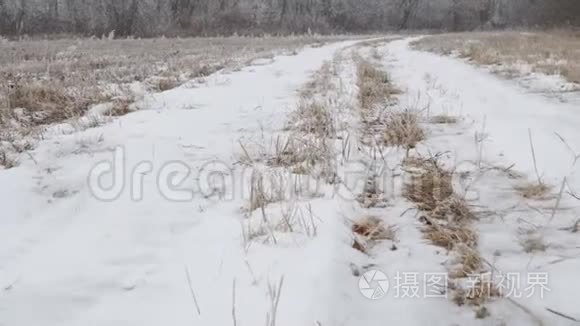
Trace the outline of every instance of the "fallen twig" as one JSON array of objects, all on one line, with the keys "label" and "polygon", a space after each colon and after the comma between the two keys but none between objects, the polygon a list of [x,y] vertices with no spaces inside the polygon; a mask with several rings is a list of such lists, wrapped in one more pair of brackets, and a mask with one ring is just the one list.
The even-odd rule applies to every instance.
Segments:
[{"label": "fallen twig", "polygon": [[201,315],[200,307],[199,306],[193,288],[189,271],[187,264],[185,267],[185,272],[187,279],[191,295],[193,299],[198,315]]},{"label": "fallen twig", "polygon": [[554,310],[549,308],[545,308],[547,311],[564,318],[575,322],[578,323],[580,322],[580,320],[579,320],[575,318],[560,312]]}]

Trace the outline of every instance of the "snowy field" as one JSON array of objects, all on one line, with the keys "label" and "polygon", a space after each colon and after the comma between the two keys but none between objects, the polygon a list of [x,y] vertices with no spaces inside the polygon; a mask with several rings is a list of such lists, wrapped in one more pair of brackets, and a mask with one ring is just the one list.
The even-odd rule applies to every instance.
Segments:
[{"label": "snowy field", "polygon": [[309,46],[304,42],[273,55],[252,55],[233,69],[221,68],[205,77],[185,80],[166,91],[133,85],[140,94],[131,98],[127,110],[111,114],[115,98],[89,107],[83,115],[42,125],[24,124],[20,107],[0,121],[0,260],[0,325],[89,325],[312,326],[453,325],[567,326],[580,324],[580,309],[574,299],[580,288],[576,282],[580,265],[580,113],[576,102],[532,92],[516,80],[503,78],[461,58],[417,50],[412,44],[421,37],[391,36],[334,40]]}]

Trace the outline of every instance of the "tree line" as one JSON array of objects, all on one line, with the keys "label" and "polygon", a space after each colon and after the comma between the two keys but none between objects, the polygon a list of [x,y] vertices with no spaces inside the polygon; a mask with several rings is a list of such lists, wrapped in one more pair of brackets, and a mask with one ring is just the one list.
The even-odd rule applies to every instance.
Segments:
[{"label": "tree line", "polygon": [[451,31],[527,26],[580,25],[580,0],[0,0],[0,35],[13,36],[66,33],[99,36],[114,33],[119,36],[136,36],[141,37],[187,35],[221,35],[236,34],[340,33],[350,32],[354,33],[409,29],[431,29]]}]

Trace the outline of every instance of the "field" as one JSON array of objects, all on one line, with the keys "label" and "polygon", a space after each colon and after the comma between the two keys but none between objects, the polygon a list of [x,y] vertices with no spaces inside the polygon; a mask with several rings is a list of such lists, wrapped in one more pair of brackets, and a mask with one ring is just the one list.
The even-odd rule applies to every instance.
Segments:
[{"label": "field", "polygon": [[511,78],[525,77],[532,73],[536,73],[563,78],[558,85],[549,85],[550,87],[559,86],[565,91],[578,90],[580,82],[580,31],[559,30],[551,31],[519,32],[485,32],[445,34],[427,37],[414,43],[415,48],[445,55],[453,55],[467,59],[476,64],[489,67],[492,71]]},{"label": "field", "polygon": [[572,97],[558,99],[534,92],[521,80],[534,80],[554,93],[577,94],[578,36],[572,31],[443,34],[419,37],[406,35],[314,37],[120,40],[98,39],[5,42],[0,45],[0,67],[4,81],[0,142],[0,240],[0,325],[216,325],[314,326],[533,325],[568,326],[580,321],[574,296],[580,289],[575,281],[580,267],[580,137],[580,112]]},{"label": "field", "polygon": [[61,39],[48,41],[36,40],[26,40],[14,42],[6,40],[0,42],[0,107],[2,115],[1,121],[6,121],[14,109],[22,108],[26,111],[17,117],[31,125],[40,125],[82,116],[91,105],[116,99],[132,102],[144,93],[169,90],[193,79],[205,77],[221,69],[236,70],[259,58],[271,58],[274,54],[291,53],[305,46],[340,39],[331,37],[304,37],[270,38],[231,37],[227,38],[139,39]]}]

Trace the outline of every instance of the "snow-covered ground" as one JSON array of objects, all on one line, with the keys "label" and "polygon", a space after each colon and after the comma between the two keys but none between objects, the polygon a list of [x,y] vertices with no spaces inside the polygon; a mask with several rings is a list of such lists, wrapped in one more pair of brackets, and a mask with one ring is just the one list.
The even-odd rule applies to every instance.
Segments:
[{"label": "snow-covered ground", "polygon": [[[580,151],[580,113],[574,106],[531,94],[516,85],[451,58],[410,50],[408,38],[380,45],[381,62],[401,91],[400,106],[428,107],[430,114],[444,113],[461,117],[460,123],[451,125],[426,125],[428,139],[416,149],[418,153],[446,152],[446,161],[472,176],[469,198],[480,218],[474,223],[480,237],[479,250],[495,271],[518,273],[524,278],[534,272],[548,272],[550,290],[546,295],[496,300],[489,305],[491,317],[477,320],[470,306],[457,306],[447,297],[424,298],[404,297],[395,286],[396,273],[416,273],[421,284],[429,273],[446,273],[447,253],[421,239],[421,223],[406,211],[414,206],[395,192],[385,207],[368,209],[344,195],[357,187],[322,185],[314,196],[269,205],[262,214],[278,221],[289,210],[306,217],[299,232],[274,232],[249,240],[246,227],[262,217],[260,210],[249,214],[244,209],[250,196],[246,166],[240,162],[243,143],[270,143],[283,133],[289,115],[300,102],[299,91],[326,62],[332,63],[334,89],[320,96],[331,105],[342,134],[332,143],[344,151],[337,155],[339,177],[354,172],[364,175],[373,162],[363,145],[358,144],[356,69],[352,53],[369,56],[368,45],[350,41],[306,49],[294,56],[280,56],[233,72],[213,74],[204,85],[189,85],[147,97],[139,105],[142,109],[102,126],[71,134],[48,136],[17,169],[0,170],[0,325],[269,325],[338,325],[369,326],[390,324],[407,325],[573,325],[572,321],[545,310],[549,308],[580,320],[580,312],[572,299],[580,288],[574,281],[580,266],[580,235],[567,230],[580,216],[580,203],[564,192],[560,200],[531,201],[521,198],[513,188],[525,179],[534,180],[536,168],[557,197],[565,177],[568,191],[580,190],[579,166],[572,163]],[[353,249],[349,220],[372,214],[397,227],[397,241],[377,244],[367,255]],[[368,270],[380,270],[391,279],[391,291],[381,300],[367,300],[359,290],[360,275]],[[530,226],[543,237],[547,249],[533,254],[525,253],[520,244],[521,229]],[[509,167],[526,176],[521,180],[511,179],[491,168],[482,173],[481,165]],[[529,135],[533,138],[537,169],[531,154]],[[389,159],[400,159],[403,153],[391,150]],[[224,188],[214,189],[215,180],[222,180]],[[352,150],[352,156],[343,154],[347,147]],[[332,196],[337,189],[344,196]]]},{"label": "snow-covered ground", "polygon": [[[509,298],[530,310],[536,317],[532,317],[520,307],[502,300],[496,303],[494,317],[497,325],[573,325],[572,321],[547,311],[551,309],[579,319],[578,304],[570,300],[580,288],[575,282],[576,273],[580,268],[580,237],[573,227],[580,216],[580,202],[572,197],[568,192],[577,192],[580,187],[580,166],[576,163],[580,149],[580,113],[576,105],[556,102],[540,95],[535,95],[509,81],[503,80],[459,60],[428,53],[409,50],[408,40],[393,42],[385,47],[389,70],[396,82],[404,88],[403,104],[428,107],[431,115],[444,114],[461,117],[462,123],[430,128],[431,134],[417,151],[425,153],[446,153],[448,166],[462,172],[470,172],[468,180],[461,183],[479,214],[477,225],[480,237],[479,251],[492,266],[490,270],[497,274],[512,274],[521,276],[520,295]],[[526,200],[513,189],[527,180],[533,182],[537,178],[535,165],[542,180],[552,186],[550,200]],[[534,295],[527,297],[524,291],[531,285],[525,282],[536,274],[547,275],[547,286],[550,291],[544,296]],[[522,234],[529,234],[540,241],[545,250],[526,254],[522,250]],[[507,168],[522,175],[514,178],[502,171]],[[536,165],[530,142],[530,134],[535,153]],[[566,185],[560,197],[564,179]]]}]

